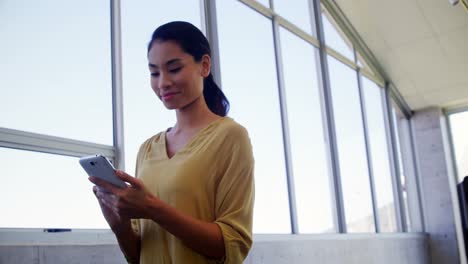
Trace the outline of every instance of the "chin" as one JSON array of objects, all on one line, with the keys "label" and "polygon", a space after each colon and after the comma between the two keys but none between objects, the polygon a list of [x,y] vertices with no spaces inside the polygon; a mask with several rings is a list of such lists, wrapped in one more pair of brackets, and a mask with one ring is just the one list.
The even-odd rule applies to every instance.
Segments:
[{"label": "chin", "polygon": [[174,110],[179,108],[181,107],[177,104],[168,102],[164,103],[163,101],[164,106],[169,110]]}]

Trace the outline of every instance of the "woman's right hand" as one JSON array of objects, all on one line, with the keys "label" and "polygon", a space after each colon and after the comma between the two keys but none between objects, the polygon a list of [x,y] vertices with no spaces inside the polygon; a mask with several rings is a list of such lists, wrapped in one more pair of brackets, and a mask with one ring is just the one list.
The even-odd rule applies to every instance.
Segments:
[{"label": "woman's right hand", "polygon": [[113,194],[97,186],[93,186],[93,191],[99,203],[102,212],[105,219],[114,233],[116,233],[131,226],[130,219],[126,219],[122,218],[119,214],[115,212],[111,206],[108,201],[115,198]]}]

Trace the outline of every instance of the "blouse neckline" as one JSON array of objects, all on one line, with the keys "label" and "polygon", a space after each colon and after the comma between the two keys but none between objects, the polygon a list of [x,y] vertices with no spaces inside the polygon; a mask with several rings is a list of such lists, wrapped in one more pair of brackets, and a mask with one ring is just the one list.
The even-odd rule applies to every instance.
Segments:
[{"label": "blouse neckline", "polygon": [[208,133],[211,129],[213,127],[217,124],[221,123],[221,122],[229,117],[225,116],[217,119],[213,121],[206,126],[201,129],[193,136],[190,139],[184,146],[177,151],[176,151],[170,158],[168,154],[167,143],[167,139],[166,137],[167,133],[171,128],[166,129],[163,133],[161,139],[162,137],[163,142],[165,158],[168,160],[171,160],[180,153],[182,153],[188,149],[196,140],[204,134]]}]

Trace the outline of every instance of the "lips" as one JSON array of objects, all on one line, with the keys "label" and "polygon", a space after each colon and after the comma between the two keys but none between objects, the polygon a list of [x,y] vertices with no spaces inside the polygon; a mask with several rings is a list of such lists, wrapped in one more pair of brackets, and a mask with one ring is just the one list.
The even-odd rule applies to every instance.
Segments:
[{"label": "lips", "polygon": [[171,100],[177,93],[178,95],[178,92],[170,92],[168,93],[163,94],[162,93],[161,98],[165,101]]}]

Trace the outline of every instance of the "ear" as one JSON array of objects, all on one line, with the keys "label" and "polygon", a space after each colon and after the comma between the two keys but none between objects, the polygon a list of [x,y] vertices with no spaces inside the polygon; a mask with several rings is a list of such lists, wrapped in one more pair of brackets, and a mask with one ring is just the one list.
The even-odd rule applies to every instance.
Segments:
[{"label": "ear", "polygon": [[203,78],[208,77],[209,73],[210,75],[211,63],[211,59],[209,55],[205,54],[201,59],[201,74]]}]

